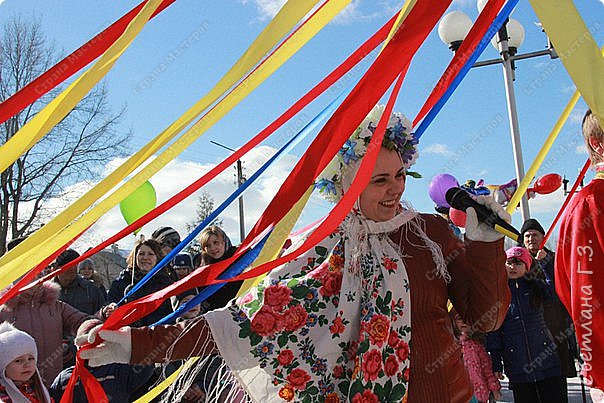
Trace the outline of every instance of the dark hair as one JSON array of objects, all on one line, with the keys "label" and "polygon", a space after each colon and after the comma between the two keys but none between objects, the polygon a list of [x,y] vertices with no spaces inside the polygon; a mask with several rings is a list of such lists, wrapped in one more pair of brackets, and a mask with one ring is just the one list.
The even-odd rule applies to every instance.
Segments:
[{"label": "dark hair", "polygon": [[153,239],[146,239],[137,242],[132,250],[126,259],[128,268],[135,269],[139,269],[136,266],[136,255],[140,247],[144,245],[152,249],[156,256],[158,263],[163,257],[162,247],[159,242]]}]

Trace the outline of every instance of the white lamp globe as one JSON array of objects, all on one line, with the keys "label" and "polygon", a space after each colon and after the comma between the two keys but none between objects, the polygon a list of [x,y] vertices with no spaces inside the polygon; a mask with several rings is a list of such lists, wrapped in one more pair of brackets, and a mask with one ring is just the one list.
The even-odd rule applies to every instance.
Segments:
[{"label": "white lamp globe", "polygon": [[447,45],[451,47],[455,43],[459,44],[465,38],[472,26],[472,21],[468,15],[461,11],[457,10],[449,13],[444,16],[439,23],[438,32],[440,39]]},{"label": "white lamp globe", "polygon": [[[510,48],[510,53],[515,54],[518,48],[523,44],[525,37],[525,32],[524,28],[520,22],[514,19],[510,18],[508,22],[506,27],[508,35],[508,48]],[[491,41],[492,46],[499,51],[498,42],[498,34],[495,34]]]}]

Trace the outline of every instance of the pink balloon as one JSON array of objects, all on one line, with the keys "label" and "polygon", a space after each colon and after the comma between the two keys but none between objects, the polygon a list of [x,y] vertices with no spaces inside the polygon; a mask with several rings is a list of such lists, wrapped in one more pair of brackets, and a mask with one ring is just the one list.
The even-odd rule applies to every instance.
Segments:
[{"label": "pink balloon", "polygon": [[459,183],[455,177],[449,174],[437,174],[432,180],[429,185],[428,192],[430,197],[434,202],[438,206],[447,207],[451,207],[445,199],[445,195],[448,190],[453,187],[459,187]]},{"label": "pink balloon", "polygon": [[449,217],[452,222],[457,226],[463,228],[465,228],[466,222],[466,213],[463,211],[452,208],[449,211]]}]

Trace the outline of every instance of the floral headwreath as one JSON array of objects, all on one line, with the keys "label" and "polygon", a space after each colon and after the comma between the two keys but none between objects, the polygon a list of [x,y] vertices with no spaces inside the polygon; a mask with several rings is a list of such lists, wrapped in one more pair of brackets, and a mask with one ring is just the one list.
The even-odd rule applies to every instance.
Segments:
[{"label": "floral headwreath", "polygon": [[[342,181],[355,162],[360,161],[367,151],[367,147],[376,128],[377,123],[385,109],[385,105],[376,105],[346,142],[333,159],[316,180],[315,186],[327,201],[337,202],[344,193]],[[411,123],[402,113],[394,112],[389,119],[382,143],[382,146],[388,149],[397,151],[400,155],[407,174],[413,177],[422,177],[417,173],[408,170],[416,162],[418,155],[417,146],[418,142],[410,131]]]}]

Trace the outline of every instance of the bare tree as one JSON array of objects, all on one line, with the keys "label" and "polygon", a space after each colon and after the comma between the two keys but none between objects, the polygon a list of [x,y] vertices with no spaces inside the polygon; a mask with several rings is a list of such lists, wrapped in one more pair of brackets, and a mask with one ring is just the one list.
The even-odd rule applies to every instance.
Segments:
[{"label": "bare tree", "polygon": [[[96,87],[48,134],[0,175],[0,255],[4,253],[7,240],[27,235],[37,229],[56,212],[57,206],[48,205],[49,200],[61,198],[65,201],[74,196],[73,185],[96,180],[102,175],[104,166],[113,158],[124,155],[130,133],[118,131],[118,125],[125,108],[114,114],[108,104],[106,87],[102,84]],[[25,21],[17,17],[6,22],[2,28],[0,40],[0,101],[4,101],[53,65],[58,58],[53,45],[49,44],[38,23]],[[0,127],[0,143],[4,143],[17,133],[19,129],[47,104],[62,88],[57,88],[5,122]]]}]

